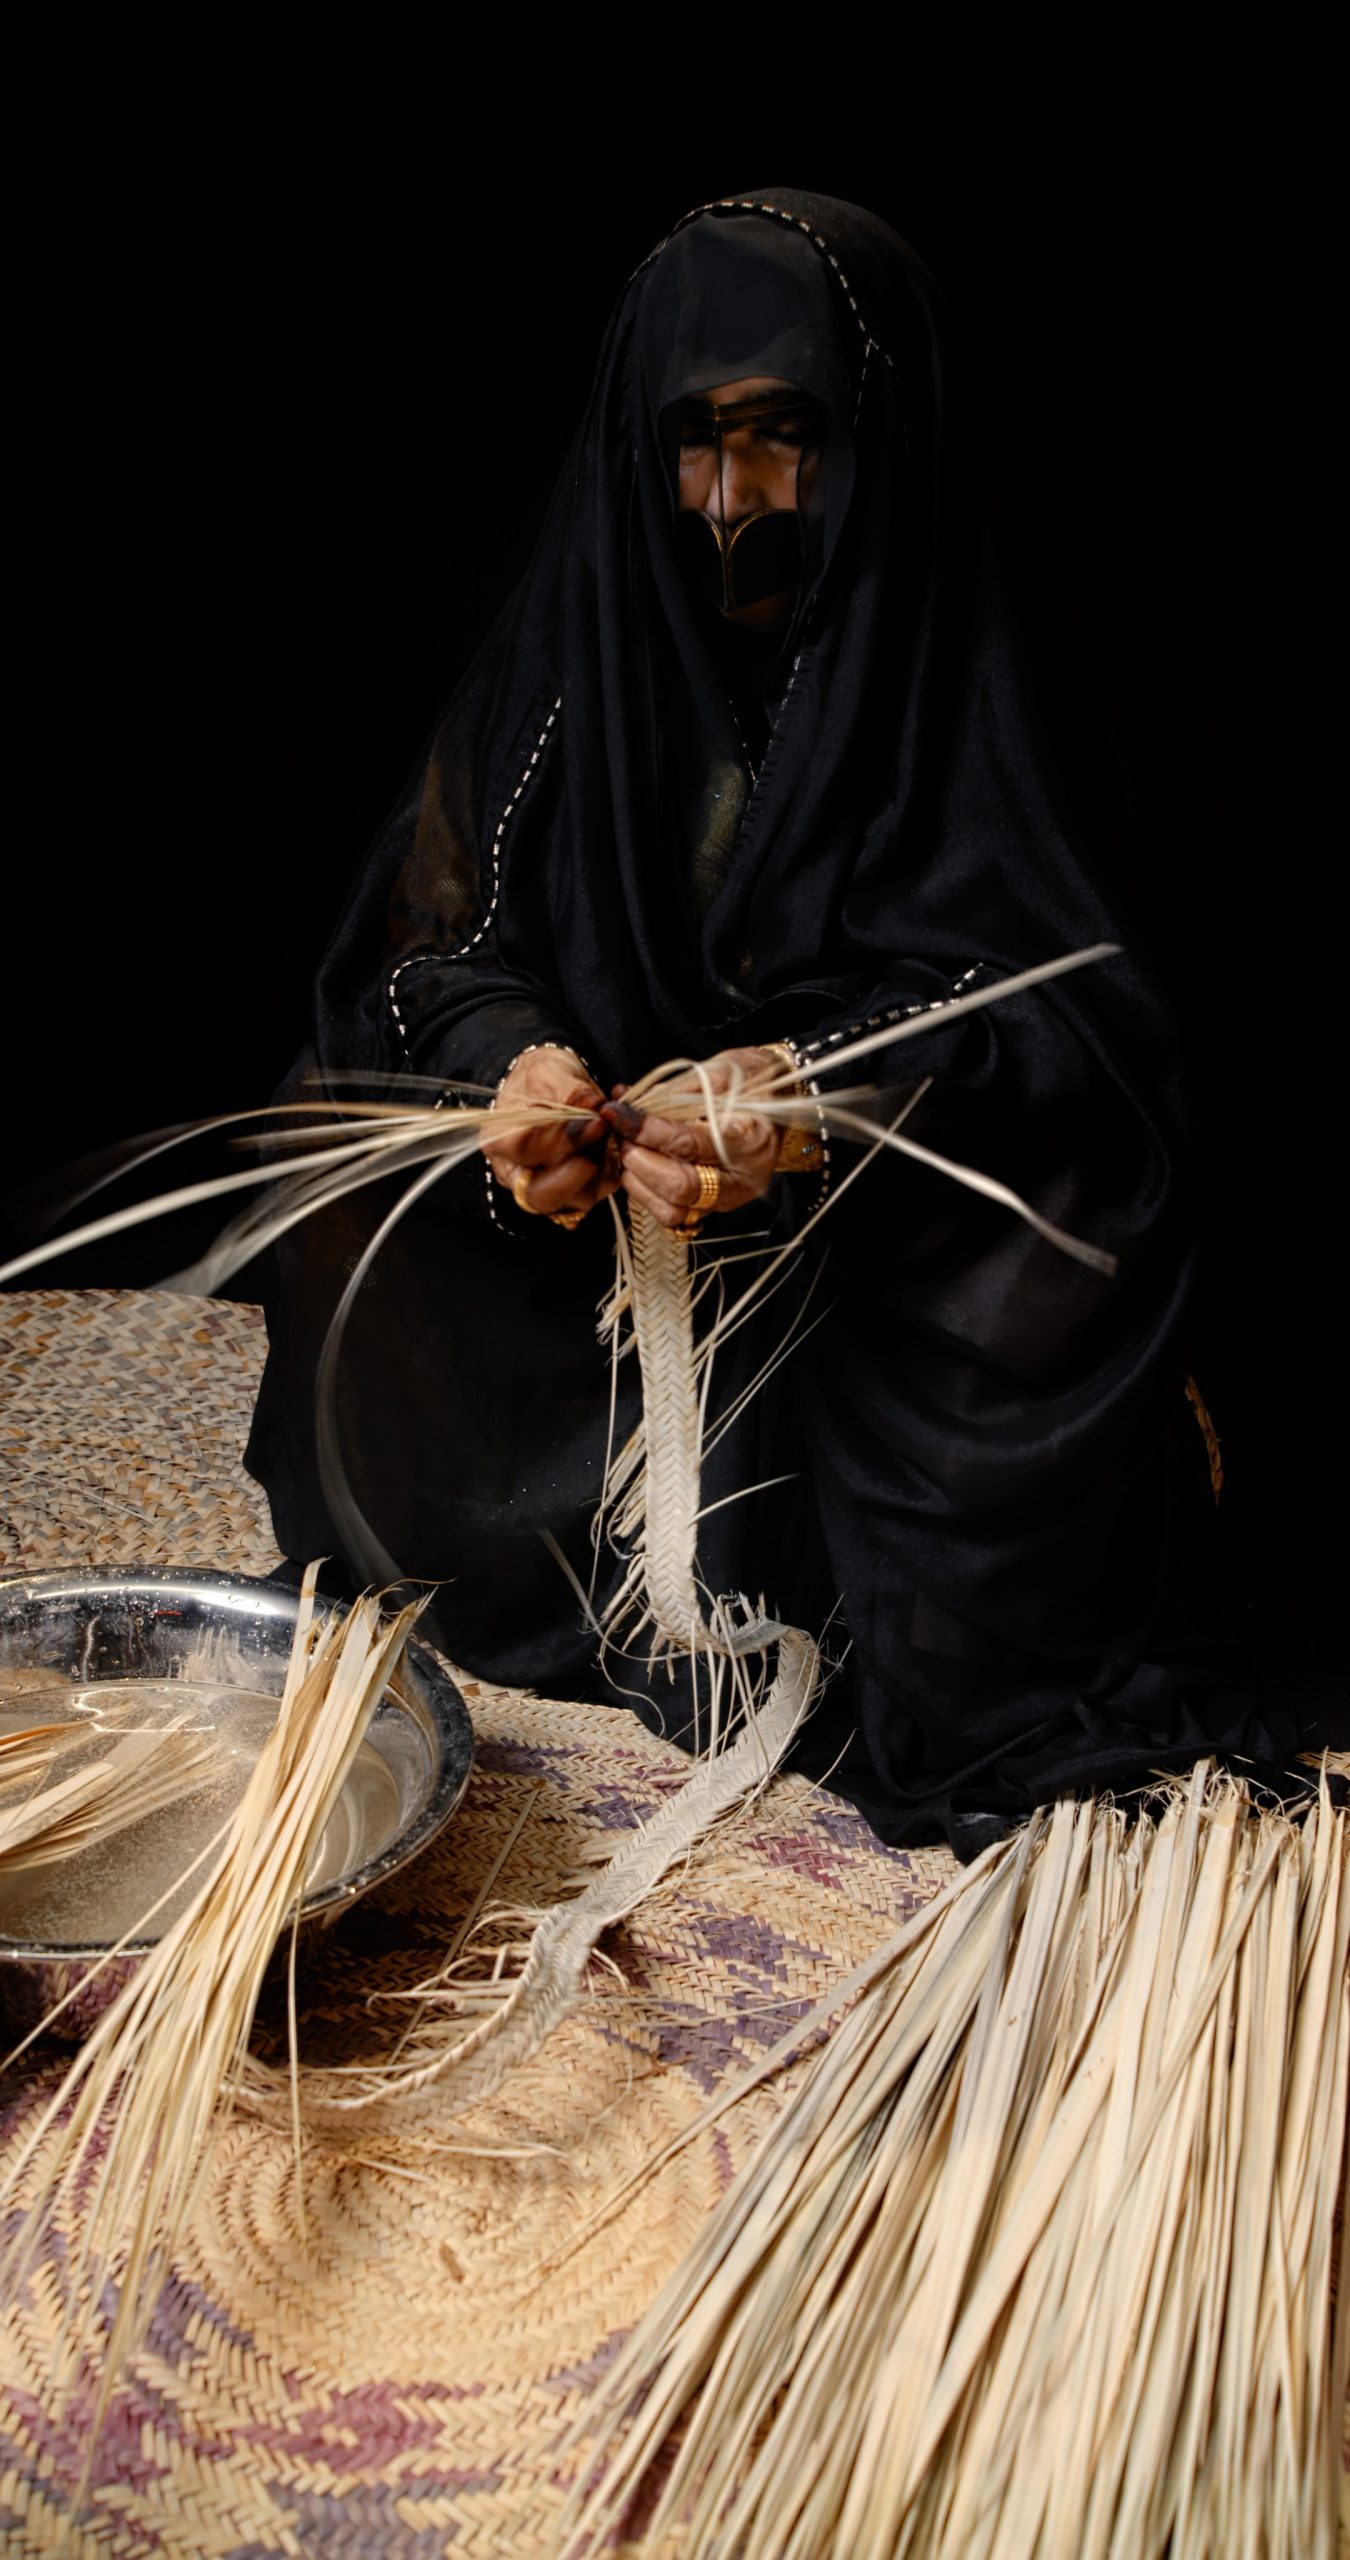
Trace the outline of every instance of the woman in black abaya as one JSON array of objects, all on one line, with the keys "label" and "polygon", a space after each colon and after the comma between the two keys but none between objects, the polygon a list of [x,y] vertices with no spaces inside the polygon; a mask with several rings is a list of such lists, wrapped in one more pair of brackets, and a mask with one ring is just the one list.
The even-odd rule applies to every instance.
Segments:
[{"label": "woman in black abaya", "polygon": [[[1291,1737],[1259,1730],[1185,1659],[1178,1563],[1209,1494],[1204,1444],[1185,1406],[1191,1215],[1176,1054],[1168,1016],[1131,952],[943,1025],[952,994],[1120,932],[1054,804],[1027,720],[992,561],[976,456],[926,274],[897,238],[858,208],[774,188],[689,216],[634,277],[615,312],[591,400],[528,574],[466,678],[349,904],[319,975],[310,1078],[406,1075],[574,1104],[574,1130],[497,1146],[430,1192],[392,1233],[359,1297],[342,1353],[337,1411],[348,1478],[379,1543],[408,1575],[433,1577],[443,1642],[472,1671],[558,1695],[616,1695],[678,1735],[689,1706],[678,1686],[632,1659],[603,1662],[555,1550],[586,1584],[609,1422],[609,1371],[594,1326],[613,1260],[606,1189],[618,1184],[673,1225],[696,1207],[695,1140],[650,1119],[601,1157],[596,1105],[670,1055],[722,1063],[789,1043],[809,1107],[850,1036],[932,1007],[932,1029],[867,1068],[898,1092],[929,1076],[906,1131],[1013,1186],[1045,1216],[1119,1258],[1114,1280],[1064,1256],[1011,1216],[890,1155],[873,1160],[803,1243],[792,1287],[735,1338],[716,1381],[724,1411],[810,1296],[809,1330],[709,1456],[702,1499],[766,1487],[709,1513],[699,1549],[703,1580],[830,1632],[838,1672],[799,1749],[898,1843],[944,1832],[966,1851],[1061,1787],[1132,1784],[1211,1745],[1281,1758]],[[250,1453],[289,1555],[339,1551],[314,1444],[314,1369],[335,1302],[373,1223],[362,1193],[287,1240]],[[699,1255],[790,1232],[849,1168],[837,1141],[810,1173],[774,1171],[779,1133],[745,1110]]]}]

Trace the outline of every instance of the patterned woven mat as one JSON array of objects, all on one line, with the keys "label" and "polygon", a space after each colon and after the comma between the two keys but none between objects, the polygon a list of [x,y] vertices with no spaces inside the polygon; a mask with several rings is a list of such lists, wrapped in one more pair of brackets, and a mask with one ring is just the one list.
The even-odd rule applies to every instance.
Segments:
[{"label": "patterned woven mat", "polygon": [[[59,2335],[71,2232],[55,2230],[24,2304],[8,2313],[0,2349],[0,2545],[7,2555],[120,2553],[128,2560],[256,2560],[275,2551],[381,2560],[543,2553],[561,2497],[556,2447],[587,2393],[779,2107],[784,2087],[757,2093],[690,2145],[625,2208],[590,2227],[626,2178],[955,1868],[947,1852],[885,1852],[849,1808],[787,1777],[606,1941],[584,2003],[487,2107],[444,2123],[431,2096],[396,2131],[315,2146],[306,2161],[304,2245],[289,2141],[248,2119],[228,2129],[129,2385],[117,2395],[96,2462],[92,2509],[81,2524],[68,2511],[90,2385],[84,2378],[60,2426],[43,2412],[41,2390]],[[265,1342],[259,1309],[156,1294],[81,1291],[0,1296],[0,1564],[5,1569],[146,1561],[268,1571],[277,1560],[263,1500],[239,1460]],[[302,2051],[317,2060],[388,2050],[397,1996],[436,1967],[517,1822],[522,1826],[491,1897],[520,1914],[550,1902],[685,1778],[688,1761],[613,1709],[543,1701],[465,1681],[480,1751],[465,1803],[433,1849],[354,1910],[308,1961],[302,1985]],[[3,2083],[0,2142],[13,2134],[58,2068],[49,2056]],[[259,2039],[275,2050],[279,2022],[265,2012]]]}]

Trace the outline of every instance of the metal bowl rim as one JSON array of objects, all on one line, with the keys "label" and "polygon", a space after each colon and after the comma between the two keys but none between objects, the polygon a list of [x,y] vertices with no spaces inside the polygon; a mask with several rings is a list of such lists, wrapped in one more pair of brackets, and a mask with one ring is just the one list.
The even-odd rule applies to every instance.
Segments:
[{"label": "metal bowl rim", "polygon": [[[427,1685],[424,1699],[441,1759],[427,1804],[414,1822],[381,1852],[350,1875],[334,1881],[301,1903],[298,1916],[301,1923],[341,1909],[405,1866],[443,1826],[460,1802],[473,1769],[474,1728],[461,1692],[424,1641],[413,1635],[407,1645]],[[54,1569],[34,1574],[8,1574],[0,1577],[0,1607],[9,1593],[78,1595],[108,1589],[193,1592],[208,1600],[228,1590],[241,1598],[267,1596],[285,1604],[269,1614],[295,1616],[299,1588],[230,1571],[110,1566],[99,1572]],[[128,1938],[113,1942],[41,1942],[16,1940],[0,1935],[0,1963],[20,1964],[44,1962],[97,1963],[150,1953],[161,1940]],[[349,1604],[320,1594],[317,1605],[321,1614],[346,1616]],[[461,1770],[448,1747],[452,1739],[469,1744]]]}]

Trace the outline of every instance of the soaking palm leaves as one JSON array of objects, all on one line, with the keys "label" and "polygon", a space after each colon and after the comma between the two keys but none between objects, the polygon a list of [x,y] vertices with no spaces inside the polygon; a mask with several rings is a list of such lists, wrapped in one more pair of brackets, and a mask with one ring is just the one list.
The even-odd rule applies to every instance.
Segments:
[{"label": "soaking palm leaves", "polygon": [[60,2194],[88,2182],[66,2353],[67,2375],[99,2357],[102,2282],[115,2273],[120,2287],[90,2434],[146,2325],[161,2280],[225,2119],[227,2088],[243,2057],[263,1977],[282,1928],[294,1914],[317,1847],[418,1610],[414,1603],[385,1619],[374,1601],[361,1602],[344,1618],[315,1616],[313,1570],[302,1598],[290,1667],[274,1728],[217,1851],[209,1876],[106,2013],[5,2165],[4,2198],[19,2194],[30,2162],[41,2158],[41,2186],[2,2260],[7,2299],[22,2281]]},{"label": "soaking palm leaves", "polygon": [[[210,1769],[217,1756],[211,1738],[170,1723],[157,1731],[127,1733],[111,1738],[105,1756],[88,1758],[71,1775],[39,1788],[18,1805],[0,1800],[0,1887],[20,1872],[67,1862],[75,1852],[113,1837],[179,1800],[186,1788]],[[5,1744],[28,1743],[37,1736],[15,1735],[0,1743],[0,1790],[9,1778],[49,1771],[61,1748],[92,1748],[88,1725],[38,1729],[40,1736],[54,1732],[61,1739],[29,1753],[23,1772],[11,1764]]]}]

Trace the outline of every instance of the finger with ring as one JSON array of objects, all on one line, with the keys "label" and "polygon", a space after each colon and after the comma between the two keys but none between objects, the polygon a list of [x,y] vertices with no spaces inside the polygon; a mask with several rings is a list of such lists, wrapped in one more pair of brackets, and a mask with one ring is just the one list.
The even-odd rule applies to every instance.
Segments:
[{"label": "finger with ring", "polygon": [[681,1223],[671,1229],[672,1234],[687,1241],[697,1236],[705,1217],[718,1205],[722,1184],[721,1170],[717,1165],[701,1162],[691,1168],[697,1177],[698,1190]]}]

